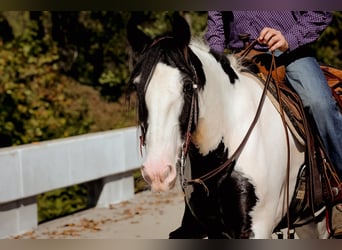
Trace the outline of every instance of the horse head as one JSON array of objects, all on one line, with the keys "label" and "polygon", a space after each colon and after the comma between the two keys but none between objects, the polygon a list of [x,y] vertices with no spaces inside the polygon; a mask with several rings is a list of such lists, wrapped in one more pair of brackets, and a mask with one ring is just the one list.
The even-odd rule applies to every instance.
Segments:
[{"label": "horse head", "polygon": [[136,49],[140,56],[132,72],[129,86],[136,91],[138,100],[138,118],[142,136],[142,143],[145,147],[146,155],[146,159],[142,167],[142,174],[145,180],[150,184],[152,191],[166,191],[172,188],[175,184],[177,173],[177,164],[179,163],[180,153],[185,140],[188,127],[193,131],[196,121],[196,116],[189,126],[189,118],[196,104],[192,101],[196,91],[204,87],[205,78],[201,63],[189,47],[191,35],[189,26],[184,19],[177,15],[173,19],[173,23],[174,28],[172,32],[152,40],[147,37],[143,32],[139,30],[132,20],[128,26],[128,38],[133,49]]}]

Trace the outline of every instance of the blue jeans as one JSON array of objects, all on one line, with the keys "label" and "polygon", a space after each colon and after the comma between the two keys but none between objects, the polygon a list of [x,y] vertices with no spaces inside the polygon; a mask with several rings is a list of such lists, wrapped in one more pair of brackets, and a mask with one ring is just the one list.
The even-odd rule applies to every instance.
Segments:
[{"label": "blue jeans", "polygon": [[291,62],[286,68],[286,76],[288,81],[298,94],[302,100],[304,107],[309,109],[308,110],[315,122],[327,153],[337,171],[338,175],[342,178],[342,116],[338,109],[336,102],[332,96],[331,90],[327,83],[326,79],[317,61],[314,57],[304,57]]}]

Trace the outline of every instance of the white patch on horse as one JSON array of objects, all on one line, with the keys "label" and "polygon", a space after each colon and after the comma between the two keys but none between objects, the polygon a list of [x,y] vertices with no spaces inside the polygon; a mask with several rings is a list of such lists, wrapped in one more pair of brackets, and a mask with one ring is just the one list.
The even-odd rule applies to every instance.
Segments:
[{"label": "white patch on horse", "polygon": [[[157,63],[154,73],[149,83],[146,93],[146,104],[149,111],[148,120],[148,128],[146,136],[146,147],[147,157],[144,163],[144,169],[152,179],[152,190],[157,191],[169,190],[169,183],[174,184],[176,177],[176,165],[180,148],[173,145],[181,145],[181,135],[179,129],[179,118],[183,103],[181,77],[179,70],[162,63]],[[166,181],[161,181],[159,175],[166,177]]]}]

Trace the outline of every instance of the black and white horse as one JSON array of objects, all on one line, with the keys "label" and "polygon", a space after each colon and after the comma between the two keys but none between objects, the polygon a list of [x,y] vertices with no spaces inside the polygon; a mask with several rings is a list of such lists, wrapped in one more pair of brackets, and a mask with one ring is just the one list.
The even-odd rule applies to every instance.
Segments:
[{"label": "black and white horse", "polygon": [[[192,218],[183,218],[202,229],[192,228],[212,238],[270,238],[274,230],[287,213],[288,201],[292,199],[299,170],[304,163],[305,149],[285,128],[278,111],[267,97],[261,102],[263,89],[256,78],[251,74],[232,56],[219,55],[211,51],[204,42],[192,41],[189,27],[183,19],[179,19],[171,34],[156,39],[147,44],[140,44],[145,39],[134,40],[137,35],[130,33],[131,43],[135,43],[134,47],[144,49],[132,73],[130,87],[136,91],[138,99],[138,115],[142,141],[146,155],[142,168],[142,175],[154,192],[167,191],[174,187],[179,175],[186,199],[186,215]],[[316,229],[308,237],[327,237],[324,221],[310,225]],[[291,166],[287,176],[287,162]],[[251,127],[254,119],[256,124]],[[193,237],[190,232],[184,232]]]}]

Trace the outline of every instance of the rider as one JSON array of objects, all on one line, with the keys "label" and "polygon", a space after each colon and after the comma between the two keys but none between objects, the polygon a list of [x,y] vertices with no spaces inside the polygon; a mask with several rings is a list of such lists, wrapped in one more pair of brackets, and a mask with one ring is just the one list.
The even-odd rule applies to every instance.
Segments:
[{"label": "rider", "polygon": [[[286,68],[286,76],[288,81],[298,94],[302,100],[303,104],[309,111],[315,122],[328,155],[336,169],[338,175],[342,180],[342,116],[333,97],[325,77],[319,65],[310,48],[310,44],[316,41],[332,20],[332,13],[323,11],[232,11],[230,12],[208,11],[208,29],[205,37],[208,42],[211,49],[220,52],[224,52],[225,48],[235,51],[243,49],[244,45],[243,41],[239,38],[240,34],[249,34],[251,40],[257,40],[258,42],[254,49],[262,51],[274,51],[276,55],[281,55]],[[338,198],[342,203],[342,191],[341,189]]]}]

